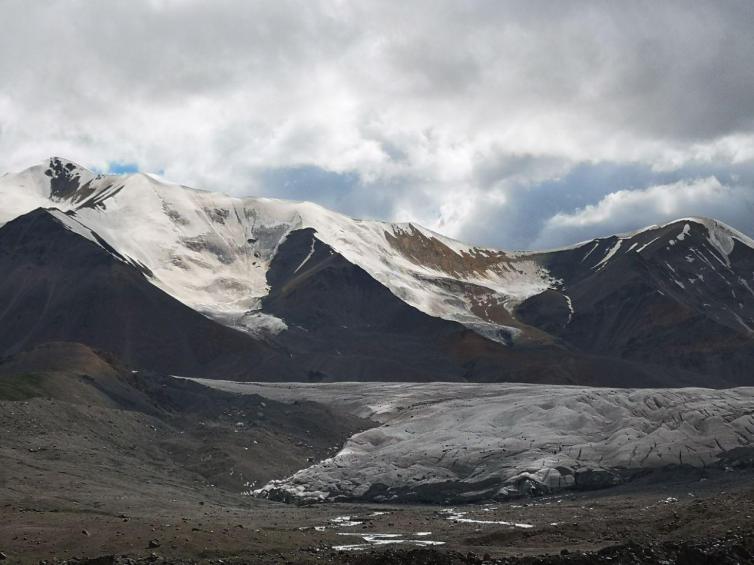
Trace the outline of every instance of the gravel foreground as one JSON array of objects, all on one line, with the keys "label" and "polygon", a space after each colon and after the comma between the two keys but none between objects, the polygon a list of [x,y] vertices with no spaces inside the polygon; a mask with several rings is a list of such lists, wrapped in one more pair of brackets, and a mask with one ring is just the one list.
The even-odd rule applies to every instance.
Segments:
[{"label": "gravel foreground", "polygon": [[[61,347],[45,349],[0,373],[0,563],[39,564],[81,563],[310,564],[463,564],[608,563],[721,564],[754,562],[754,460],[748,446],[728,451],[737,455],[702,467],[674,464],[645,471],[611,488],[532,493],[507,500],[484,499],[471,503],[449,502],[350,501],[297,505],[251,496],[253,487],[327,459],[354,435],[381,422],[363,418],[391,412],[372,408],[365,414],[341,404],[210,390],[190,381],[118,371],[88,350],[63,348],[75,370],[59,366],[55,372],[31,371],[51,357],[61,362]],[[411,413],[399,412],[400,422],[409,426]]]},{"label": "gravel foreground", "polygon": [[[388,550],[355,556],[332,553],[318,557],[317,562],[359,565],[551,565],[563,564],[584,565],[611,564],[640,565],[660,564],[673,565],[700,565],[707,564],[730,565],[754,563],[754,534],[750,531],[742,533],[731,533],[723,538],[701,543],[666,543],[641,545],[633,542],[607,547],[595,552],[587,552],[562,550],[559,555],[516,557],[494,559],[487,554],[482,556],[472,553],[463,554],[455,551],[443,551],[432,549]],[[199,561],[165,559],[155,553],[148,557],[137,559],[109,555],[90,559],[59,561],[40,561],[40,564],[71,565],[98,565],[179,564],[200,563]],[[208,561],[216,564],[239,565],[251,561],[231,559]],[[311,560],[294,561],[286,560],[279,563],[310,563]]]},{"label": "gravel foreground", "polygon": [[[567,496],[530,498],[502,504],[469,505],[454,507],[364,504],[325,504],[301,507],[248,498],[245,503],[214,489],[200,489],[195,500],[181,499],[186,491],[151,489],[151,500],[140,493],[126,500],[76,495],[77,504],[64,499],[37,501],[33,507],[12,505],[0,506],[0,550],[5,553],[3,563],[42,564],[101,564],[140,565],[149,563],[213,565],[238,564],[316,564],[385,565],[420,564],[461,565],[502,564],[519,565],[576,564],[647,564],[686,565],[754,563],[754,472],[732,471],[700,478],[668,479]],[[441,545],[420,547],[414,544],[430,540]],[[367,542],[384,539],[384,546]]]}]

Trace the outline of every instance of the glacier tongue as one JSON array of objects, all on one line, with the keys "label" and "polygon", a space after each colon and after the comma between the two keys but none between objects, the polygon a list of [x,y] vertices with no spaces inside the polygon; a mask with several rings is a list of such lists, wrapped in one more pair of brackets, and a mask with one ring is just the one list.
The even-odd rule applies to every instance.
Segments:
[{"label": "glacier tongue", "polygon": [[528,493],[609,486],[638,471],[678,465],[704,467],[716,462],[720,456],[751,444],[754,439],[754,388],[715,390],[694,388],[678,389],[615,389],[521,384],[409,383],[256,384],[201,380],[206,385],[230,392],[261,395],[287,402],[304,399],[328,403],[379,422],[378,426],[350,437],[340,452],[283,480],[273,481],[256,491],[256,495],[289,500],[341,500],[458,502],[515,496]]}]

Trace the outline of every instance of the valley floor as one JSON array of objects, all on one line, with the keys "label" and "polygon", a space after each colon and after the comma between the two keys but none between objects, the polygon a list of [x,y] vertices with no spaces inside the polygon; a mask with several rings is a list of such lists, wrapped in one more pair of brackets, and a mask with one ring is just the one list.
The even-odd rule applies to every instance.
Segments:
[{"label": "valley floor", "polygon": [[[16,486],[12,501],[4,500],[0,510],[0,546],[10,562],[81,560],[111,555],[136,560],[165,562],[240,563],[410,563],[425,558],[427,563],[488,561],[519,558],[521,562],[533,562],[533,556],[551,554],[556,561],[564,549],[571,554],[566,562],[589,562],[650,563],[654,561],[607,560],[575,561],[576,554],[632,542],[631,554],[681,547],[684,542],[704,545],[709,552],[717,541],[728,538],[739,553],[738,563],[747,563],[742,547],[754,552],[754,473],[741,471],[720,472],[702,481],[697,477],[667,478],[661,482],[627,485],[604,491],[523,500],[500,504],[457,507],[374,504],[331,504],[302,507],[237,496],[215,488],[186,489],[178,485],[133,483],[113,492],[90,492],[85,488],[58,492],[67,485],[48,483],[45,490],[58,495],[50,496],[34,490],[23,491],[32,484]],[[24,473],[35,473],[30,461],[14,463]],[[428,541],[444,543],[422,549]],[[694,562],[726,563],[723,559]],[[96,563],[114,562],[106,558]]]},{"label": "valley floor", "polygon": [[[745,563],[754,561],[754,465],[744,432],[750,426],[752,390],[624,391],[549,387],[527,405],[523,400],[537,389],[515,385],[489,386],[481,397],[476,385],[389,385],[381,384],[304,386],[215,384],[220,390],[183,379],[134,373],[113,367],[85,348],[56,344],[0,365],[0,561],[11,563],[299,563],[528,563]],[[647,436],[661,444],[682,436],[690,450],[710,454],[715,464],[697,466],[672,464],[643,470],[617,486],[595,490],[552,489],[538,496],[469,497],[466,491],[443,491],[435,502],[419,504],[406,495],[379,502],[373,499],[298,505],[250,496],[272,480],[294,476],[309,481],[329,460],[332,464],[326,482],[342,494],[356,493],[358,478],[372,472],[373,450],[390,444],[400,448],[376,452],[385,459],[386,478],[404,479],[402,469],[424,468],[425,477],[452,471],[466,487],[469,474],[487,472],[501,460],[486,457],[491,437],[513,442],[533,419],[541,421],[534,437],[506,446],[518,466],[527,464],[521,454],[534,453],[538,462],[554,440],[564,444],[553,456],[561,456],[579,442],[597,445],[600,434],[614,438],[604,448],[616,457],[625,455],[625,428],[637,431],[629,440],[645,446]],[[447,457],[410,449],[413,433],[453,452]],[[627,415],[618,409],[631,394],[644,399]],[[580,466],[600,462],[584,449],[576,459]],[[449,414],[464,421],[438,427]],[[523,402],[513,420],[506,406]],[[619,431],[610,431],[608,422],[623,422]],[[652,424],[656,411],[662,412],[661,425]],[[330,472],[343,462],[345,475]],[[461,492],[467,501],[449,500]]]}]

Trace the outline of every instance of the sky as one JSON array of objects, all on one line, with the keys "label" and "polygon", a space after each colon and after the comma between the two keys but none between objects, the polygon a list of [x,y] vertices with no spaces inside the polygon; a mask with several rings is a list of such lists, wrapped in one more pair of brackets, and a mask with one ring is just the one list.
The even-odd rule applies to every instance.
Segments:
[{"label": "sky", "polygon": [[20,170],[56,154],[97,170],[158,172],[172,181],[226,193],[310,200],[355,217],[416,222],[466,242],[508,249],[550,248],[692,215],[715,217],[754,236],[754,4],[748,1],[510,2],[503,0],[320,1],[172,0],[0,0],[0,171]]}]

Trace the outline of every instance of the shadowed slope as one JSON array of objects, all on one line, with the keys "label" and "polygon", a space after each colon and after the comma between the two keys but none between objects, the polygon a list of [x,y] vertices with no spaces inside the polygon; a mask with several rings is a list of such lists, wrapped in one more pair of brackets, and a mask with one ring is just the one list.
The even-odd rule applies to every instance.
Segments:
[{"label": "shadowed slope", "polygon": [[5,273],[0,282],[0,353],[6,356],[48,341],[76,341],[109,352],[128,365],[187,375],[225,374],[243,378],[272,374],[293,377],[284,358],[268,346],[257,342],[249,336],[212,321],[184,305],[149,283],[141,272],[97,243],[71,230],[61,218],[46,210],[39,209],[6,224],[0,231],[0,272]]}]

